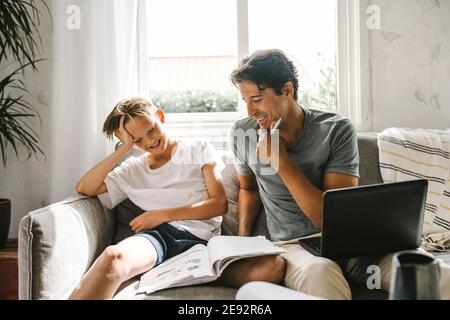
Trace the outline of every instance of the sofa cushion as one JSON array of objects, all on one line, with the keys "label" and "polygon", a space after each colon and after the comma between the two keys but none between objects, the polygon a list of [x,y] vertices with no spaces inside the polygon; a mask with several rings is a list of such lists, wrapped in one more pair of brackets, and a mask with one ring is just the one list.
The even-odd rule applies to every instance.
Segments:
[{"label": "sofa cushion", "polygon": [[136,294],[139,283],[139,278],[134,278],[121,285],[113,299],[116,300],[193,300],[191,299],[200,300],[234,300],[237,291],[236,289],[216,286],[202,285],[182,287],[163,290],[150,294]]},{"label": "sofa cushion", "polygon": [[128,198],[120,203],[114,208],[112,212],[116,217],[116,228],[113,239],[113,244],[116,244],[125,239],[134,235],[135,234],[132,230],[129,224],[132,220],[142,213],[142,209],[137,206],[132,202]]},{"label": "sofa cushion", "polygon": [[239,189],[239,182],[232,161],[231,154],[227,152],[222,156],[225,166],[221,172],[222,176],[222,179],[225,189],[228,201],[228,210],[227,214],[223,217],[222,228],[222,234],[227,235],[237,235],[237,205]]},{"label": "sofa cushion", "polygon": [[21,220],[19,228],[19,299],[59,299],[66,296],[73,288],[95,259],[111,241],[114,228],[114,222],[110,212],[99,203],[98,199],[83,197],[72,197],[44,208],[31,212]]},{"label": "sofa cushion", "polygon": [[[222,234],[227,235],[237,235],[237,208],[239,188],[239,182],[236,171],[233,165],[231,152],[227,152],[221,157],[226,165],[222,171],[222,177],[228,201],[228,211],[223,220],[222,227]],[[252,231],[252,235],[263,235],[269,238],[269,233],[267,228],[265,212],[263,208],[260,214]]]},{"label": "sofa cushion", "polygon": [[379,153],[377,135],[376,133],[359,133],[358,136],[359,164],[360,176],[359,185],[363,186],[366,185],[383,183],[379,166]]}]

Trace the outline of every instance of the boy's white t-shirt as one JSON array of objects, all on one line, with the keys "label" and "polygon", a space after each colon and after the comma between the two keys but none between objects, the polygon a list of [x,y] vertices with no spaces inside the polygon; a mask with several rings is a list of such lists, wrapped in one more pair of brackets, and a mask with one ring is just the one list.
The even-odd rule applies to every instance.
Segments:
[{"label": "boy's white t-shirt", "polygon": [[[151,169],[147,161],[150,154],[146,153],[138,157],[130,157],[109,173],[105,180],[108,192],[98,195],[99,199],[107,208],[112,209],[127,198],[143,210],[147,211],[184,206],[209,199],[206,183],[201,169],[204,164],[215,162],[221,170],[224,164],[214,148],[209,142],[196,139],[189,140],[184,139],[178,141],[174,152],[170,161],[158,169]],[[186,220],[168,222],[175,227],[180,227],[202,239],[208,240],[213,236],[220,235],[222,215],[204,220]]]}]

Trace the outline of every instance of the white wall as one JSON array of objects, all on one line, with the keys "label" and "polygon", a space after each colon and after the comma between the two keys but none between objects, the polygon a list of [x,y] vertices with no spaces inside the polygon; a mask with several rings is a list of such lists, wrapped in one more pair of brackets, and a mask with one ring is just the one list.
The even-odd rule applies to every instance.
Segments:
[{"label": "white wall", "polygon": [[[10,198],[12,202],[12,212],[10,229],[9,234],[9,238],[17,238],[18,234],[18,226],[20,219],[30,211],[37,209],[48,204],[48,197],[50,190],[50,178],[49,176],[50,168],[46,158],[41,156],[37,162],[34,157],[26,161],[22,155],[20,160],[16,159],[14,152],[9,149],[8,156],[8,161],[5,169],[0,162],[0,198]],[[51,61],[44,61],[37,64],[39,72],[35,73],[29,69],[26,73],[25,80],[31,95],[28,100],[33,104],[40,115],[42,120],[42,126],[35,120],[35,130],[39,133],[44,151],[48,154],[48,148],[50,137],[51,112],[50,108],[52,63]],[[52,54],[52,27],[49,19],[42,19],[40,28],[44,46],[40,56],[44,58],[51,58]],[[50,1],[46,1],[50,7]]]},{"label": "white wall", "polygon": [[450,128],[450,0],[372,0],[372,4],[380,6],[381,12],[381,30],[370,31],[371,43],[371,57],[372,75],[371,79],[373,108],[373,131],[379,131],[392,126],[398,126],[416,128],[430,128],[441,129]]}]

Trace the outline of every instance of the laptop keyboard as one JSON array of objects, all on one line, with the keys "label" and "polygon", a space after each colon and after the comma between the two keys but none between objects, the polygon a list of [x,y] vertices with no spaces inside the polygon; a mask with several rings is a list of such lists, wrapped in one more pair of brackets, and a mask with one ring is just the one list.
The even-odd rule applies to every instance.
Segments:
[{"label": "laptop keyboard", "polygon": [[302,238],[301,243],[304,243],[308,245],[319,253],[321,252],[321,237],[315,237],[313,238],[303,239]]}]

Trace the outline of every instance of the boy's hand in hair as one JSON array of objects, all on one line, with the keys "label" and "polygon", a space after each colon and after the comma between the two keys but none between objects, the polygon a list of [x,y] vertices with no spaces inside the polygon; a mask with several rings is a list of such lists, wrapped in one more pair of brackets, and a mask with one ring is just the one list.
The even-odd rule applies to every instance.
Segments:
[{"label": "boy's hand in hair", "polygon": [[125,116],[122,116],[120,120],[120,125],[119,130],[115,132],[116,137],[120,140],[122,144],[120,148],[127,150],[125,151],[130,151],[134,145],[134,141],[133,137],[129,134],[124,125]]},{"label": "boy's hand in hair", "polygon": [[161,211],[147,211],[149,212],[145,212],[134,219],[130,222],[130,226],[133,231],[133,232],[137,233],[145,230],[152,229],[153,229],[166,222],[168,222],[167,218],[165,213]]}]

